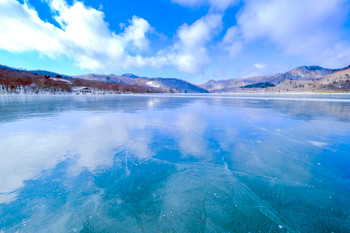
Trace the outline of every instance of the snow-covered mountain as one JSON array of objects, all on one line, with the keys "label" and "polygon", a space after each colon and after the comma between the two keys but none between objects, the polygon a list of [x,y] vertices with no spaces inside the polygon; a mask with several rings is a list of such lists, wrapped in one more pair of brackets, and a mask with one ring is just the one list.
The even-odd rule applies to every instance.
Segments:
[{"label": "snow-covered mountain", "polygon": [[90,74],[75,76],[64,75],[48,71],[38,70],[29,71],[0,65],[0,93],[17,93],[22,92],[26,93],[57,92],[74,92],[77,88],[86,87],[93,92],[100,93],[206,93],[210,92],[217,93],[263,93],[318,92],[350,92],[350,66],[340,69],[329,69],[316,66],[301,66],[285,73],[280,73],[267,76],[260,76],[243,79],[216,80],[211,80],[199,86],[190,83],[181,79],[169,78],[151,78],[138,76],[133,74],[115,75]]},{"label": "snow-covered mountain", "polygon": [[340,72],[346,73],[349,69],[349,66],[341,69],[333,69],[323,68],[319,66],[302,66],[294,69],[285,73],[280,73],[272,75],[251,77],[243,79],[216,80],[211,80],[206,83],[200,85],[201,87],[206,89],[212,92],[219,92],[223,93],[228,92],[249,92],[253,91],[241,88],[253,84],[265,83],[269,83],[276,86],[265,90],[255,88],[254,91],[259,93],[259,90],[266,92],[267,90],[272,91],[286,92],[293,91],[316,91],[319,85],[326,85],[332,86],[332,82],[330,78],[328,78],[329,82],[326,77],[330,77],[333,74]]},{"label": "snow-covered mountain", "polygon": [[209,93],[206,89],[200,87],[183,80],[179,79],[171,78],[154,78],[142,77],[132,74],[124,74],[120,76],[112,74],[110,75],[90,74],[85,75],[75,76],[77,78],[87,80],[93,80],[107,82],[123,84],[136,85],[145,86],[163,89],[165,92],[178,93]]}]

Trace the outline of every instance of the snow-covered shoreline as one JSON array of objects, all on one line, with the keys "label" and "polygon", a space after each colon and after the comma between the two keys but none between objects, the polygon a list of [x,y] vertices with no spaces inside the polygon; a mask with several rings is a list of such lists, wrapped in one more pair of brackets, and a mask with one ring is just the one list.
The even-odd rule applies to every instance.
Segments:
[{"label": "snow-covered shoreline", "polygon": [[41,90],[38,92],[22,89],[18,91],[12,92],[6,92],[0,86],[0,96],[11,95],[29,95],[27,96],[36,95],[55,95],[59,96],[64,95],[75,95],[73,96],[80,95],[84,96],[95,95],[153,95],[194,95],[213,95],[220,96],[225,95],[240,96],[238,95],[247,96],[255,96],[272,95],[276,96],[281,95],[301,95],[299,96],[308,95],[349,95],[350,97],[350,92],[277,92],[237,92],[217,93],[213,92],[213,93],[160,93],[153,92],[147,93],[139,93],[127,92],[115,91],[99,90],[93,89],[91,93],[84,94],[78,93],[74,90],[71,92],[61,91],[57,91],[53,92],[49,91]]},{"label": "snow-covered shoreline", "polygon": [[350,93],[318,93],[314,92],[300,93],[301,92],[295,93],[94,93],[84,94],[72,92],[63,92],[57,93],[43,92],[38,94],[34,93],[0,93],[0,98],[5,97],[50,97],[48,96],[57,97],[83,97],[87,98],[92,97],[108,97],[129,96],[133,96],[156,97],[191,98],[223,98],[246,99],[261,99],[268,100],[266,99],[281,100],[313,100],[311,101],[320,100],[324,101],[326,100],[330,100],[334,101],[338,100],[344,102],[350,102]]}]

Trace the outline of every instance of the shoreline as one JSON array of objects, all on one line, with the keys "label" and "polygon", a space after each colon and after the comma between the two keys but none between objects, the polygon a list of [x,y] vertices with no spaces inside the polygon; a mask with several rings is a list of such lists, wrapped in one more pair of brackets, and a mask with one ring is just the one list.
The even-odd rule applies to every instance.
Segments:
[{"label": "shoreline", "polygon": [[20,98],[61,98],[82,99],[105,98],[141,97],[160,98],[188,98],[213,99],[217,98],[222,99],[235,99],[258,100],[285,100],[308,101],[320,101],[339,102],[343,102],[350,103],[350,93],[316,93],[311,93],[132,93],[110,94],[87,94],[65,93],[55,94],[51,93],[29,94],[19,93],[21,94],[0,94],[0,100],[2,99],[6,101],[6,99]]},{"label": "shoreline", "polygon": [[174,96],[179,95],[185,96],[194,95],[209,95],[207,96],[214,95],[220,96],[223,95],[236,95],[234,96],[241,95],[253,96],[255,95],[259,96],[264,95],[276,95],[274,96],[283,95],[349,95],[350,97],[350,92],[295,92],[277,93],[273,92],[269,92],[263,93],[259,92],[255,93],[246,93],[244,92],[240,93],[236,92],[226,93],[113,93],[97,94],[91,93],[93,94],[85,94],[67,93],[61,92],[63,93],[54,93],[46,92],[48,93],[43,92],[45,93],[37,93],[39,94],[33,93],[0,93],[0,96],[119,96],[142,95],[170,95]]}]

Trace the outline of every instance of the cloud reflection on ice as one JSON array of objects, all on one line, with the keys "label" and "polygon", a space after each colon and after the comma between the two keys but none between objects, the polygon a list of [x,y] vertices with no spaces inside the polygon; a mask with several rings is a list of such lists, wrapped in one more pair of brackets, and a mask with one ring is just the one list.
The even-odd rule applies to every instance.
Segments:
[{"label": "cloud reflection on ice", "polygon": [[[85,101],[81,99],[63,99],[64,105],[55,99],[41,99],[37,105],[31,100],[23,100],[22,112],[16,115],[14,102],[2,103],[2,107],[8,108],[0,125],[0,176],[7,178],[0,181],[0,230],[20,231],[24,229],[30,232],[67,231],[131,231],[230,231],[234,229],[240,231],[279,231],[279,226],[288,231],[321,231],[326,225],[330,229],[347,230],[347,223],[350,210],[344,207],[350,204],[348,195],[350,136],[349,120],[346,114],[350,109],[350,104],[338,102],[323,102],[321,110],[330,109],[333,113],[326,116],[313,107],[315,102],[297,104],[293,101],[281,100],[275,101],[220,98],[200,98],[132,97],[95,98]],[[44,227],[38,222],[48,222]]]},{"label": "cloud reflection on ice", "polygon": [[[148,148],[149,138],[145,133],[140,133],[146,126],[144,120],[132,114],[96,114],[76,112],[69,112],[58,115],[54,118],[38,118],[21,120],[21,128],[12,127],[12,134],[8,135],[1,135],[0,144],[0,150],[2,154],[0,158],[1,169],[0,170],[0,176],[9,178],[1,180],[0,185],[1,201],[8,201],[5,194],[10,194],[23,185],[23,181],[37,178],[43,170],[53,169],[57,163],[64,160],[68,157],[77,161],[77,163],[74,169],[79,171],[85,167],[91,171],[101,166],[112,166],[112,155],[123,148],[125,148],[141,158],[145,158],[151,155]],[[43,129],[55,126],[50,130],[38,131],[32,126],[38,124]]]}]

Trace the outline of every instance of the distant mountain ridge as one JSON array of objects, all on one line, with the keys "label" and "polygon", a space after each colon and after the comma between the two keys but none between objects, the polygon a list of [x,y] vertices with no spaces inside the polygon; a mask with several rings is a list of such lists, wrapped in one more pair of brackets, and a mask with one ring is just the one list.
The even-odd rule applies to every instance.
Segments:
[{"label": "distant mountain ridge", "polygon": [[68,78],[63,75],[47,71],[42,72],[21,70],[4,66],[0,66],[0,94],[66,94],[70,93],[83,94],[110,94],[133,93],[164,93],[164,89],[138,85],[132,85],[115,83],[111,83],[100,81],[90,80],[86,80],[73,77]]},{"label": "distant mountain ridge", "polygon": [[61,76],[59,77],[71,78],[72,76],[61,74],[49,71],[43,70],[30,70],[18,68],[15,68],[3,65],[0,65],[1,70],[2,69],[6,69],[16,71],[21,71],[28,72],[41,75],[47,75],[52,77]]},{"label": "distant mountain ridge", "polygon": [[59,77],[72,78],[72,76],[61,74],[53,72],[42,70],[28,70],[28,72],[34,73],[42,75],[45,75],[53,77]]},{"label": "distant mountain ridge", "polygon": [[122,75],[121,76],[121,77],[134,78],[148,78],[146,77],[142,77],[135,75],[131,73],[127,73]]},{"label": "distant mountain ridge", "polygon": [[208,93],[209,91],[205,89],[193,84],[183,80],[174,78],[161,78],[159,77],[155,78],[141,77],[130,73],[128,74],[124,74],[120,76],[112,74],[111,75],[89,74],[85,75],[73,76],[76,78],[88,80],[92,80],[122,84],[137,85],[163,89],[165,92],[176,93]]},{"label": "distant mountain ridge", "polygon": [[[344,77],[345,75],[350,73],[350,66],[339,69],[330,69],[317,66],[301,66],[284,73],[279,73],[272,75],[251,77],[243,79],[215,80],[211,80],[198,86],[206,89],[211,92],[218,93],[245,92],[308,92],[332,90],[342,91],[343,90],[348,91],[349,87],[349,83],[344,78],[342,85],[333,85],[338,83],[334,80],[332,75],[338,72],[343,72]],[[240,88],[249,85],[257,84],[259,83],[269,83],[275,85],[274,87],[264,88],[264,90],[260,88],[256,88],[249,90]]]},{"label": "distant mountain ridge", "polygon": [[6,89],[16,92],[21,91],[24,84],[27,89],[44,90],[63,90],[70,92],[75,88],[85,86],[90,87],[97,91],[118,93],[122,92],[147,93],[285,93],[298,92],[302,93],[307,92],[350,92],[350,66],[339,69],[330,69],[317,66],[301,66],[284,73],[279,73],[272,75],[250,77],[243,79],[212,80],[200,85],[195,85],[191,83],[180,79],[172,78],[164,78],[160,77],[152,78],[138,76],[131,73],[124,74],[119,76],[114,74],[107,75],[103,74],[88,74],[73,76],[65,75],[43,70],[28,70],[12,68],[4,65],[0,65],[0,91]]}]

